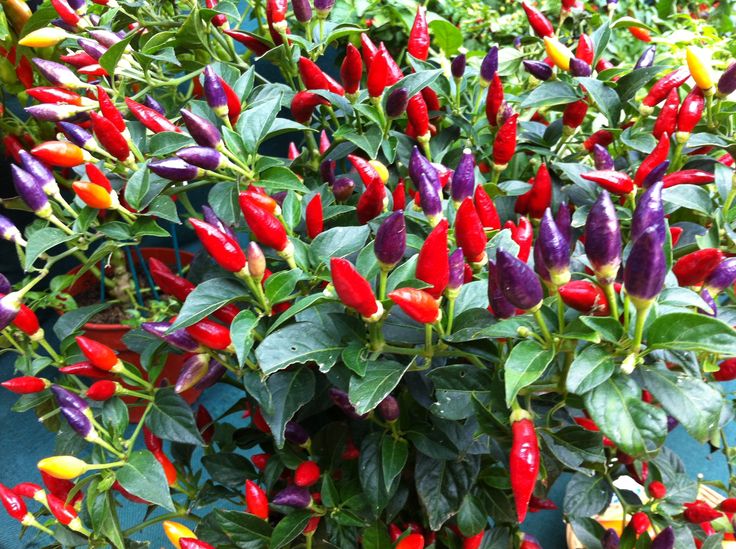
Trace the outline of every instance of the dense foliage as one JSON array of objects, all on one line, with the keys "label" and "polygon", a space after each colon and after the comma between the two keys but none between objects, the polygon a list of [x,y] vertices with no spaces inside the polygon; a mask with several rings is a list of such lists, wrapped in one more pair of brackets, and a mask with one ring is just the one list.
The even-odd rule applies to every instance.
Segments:
[{"label": "dense foliage", "polygon": [[[144,529],[159,522],[178,548],[353,547],[535,548],[541,544],[518,529],[529,513],[555,508],[546,493],[563,473],[572,473],[564,502],[565,517],[587,548],[710,548],[732,533],[736,499],[727,498],[717,510],[698,499],[698,485],[664,441],[675,426],[724,453],[731,469],[736,461],[723,430],[732,420],[733,401],[722,383],[736,378],[734,125],[736,78],[728,3],[682,9],[664,0],[650,6],[565,2],[561,5],[470,4],[470,21],[450,2],[433,15],[421,6],[270,0],[246,6],[208,0],[206,6],[160,2],[53,0],[31,15],[19,0],[4,0],[6,45],[1,77],[31,118],[7,108],[0,124],[18,198],[3,205],[34,212],[38,219],[22,231],[0,216],[1,237],[15,244],[26,278],[11,283],[1,277],[0,325],[19,375],[2,386],[20,395],[14,410],[33,411],[57,437],[56,453],[37,464],[44,482],[0,487],[5,510],[36,535],[59,546],[146,547]],[[177,224],[192,228],[204,250],[189,266],[176,248],[172,261],[140,253],[143,238],[173,236]],[[101,341],[88,322],[113,309],[126,311],[132,326],[119,349]],[[217,418],[194,402],[203,391],[216,392],[225,384],[242,391],[242,398]],[[136,526],[121,528],[116,509],[124,499],[153,513]],[[591,518],[606,509],[615,495],[626,514],[605,527]],[[61,312],[48,339],[33,310],[49,307]],[[90,279],[99,304],[84,304],[76,285]],[[72,256],[81,268],[60,275],[55,267]],[[615,482],[624,475],[642,487],[636,494]]]}]

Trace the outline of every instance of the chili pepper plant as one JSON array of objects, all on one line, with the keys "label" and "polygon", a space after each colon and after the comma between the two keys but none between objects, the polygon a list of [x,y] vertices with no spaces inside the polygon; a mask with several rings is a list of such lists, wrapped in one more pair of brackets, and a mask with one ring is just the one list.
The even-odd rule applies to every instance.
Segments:
[{"label": "chili pepper plant", "polygon": [[[699,486],[665,442],[678,423],[694,439],[724,453],[730,470],[736,465],[727,434],[733,404],[724,382],[736,379],[734,184],[733,112],[736,71],[727,31],[653,35],[648,25],[609,6],[562,6],[589,14],[575,26],[554,24],[568,15],[524,2],[517,15],[528,23],[520,43],[484,43],[482,55],[450,52],[422,6],[416,8],[405,49],[373,41],[370,30],[340,21],[332,1],[271,0],[253,5],[254,30],[231,3],[149,8],[133,3],[54,0],[29,19],[17,42],[35,67],[23,107],[52,138],[14,149],[13,181],[20,199],[39,219],[23,233],[2,217],[2,237],[14,243],[28,276],[22,282],[1,280],[0,321],[19,374],[2,386],[20,395],[15,410],[33,410],[57,436],[56,452],[38,462],[39,475],[14,486],[0,476],[0,498],[23,536],[62,546],[140,547],[159,525],[175,548],[362,547],[534,548],[542,545],[523,531],[528,515],[558,508],[547,496],[557,481],[568,480],[562,511],[585,547],[690,548],[733,537],[734,487],[715,483],[726,498],[716,509],[698,497]],[[140,266],[155,291],[170,297],[172,306],[125,338],[142,367],[126,363],[108,346],[80,332],[91,310],[66,313],[52,326],[59,345],[49,342],[31,309],[55,262],[82,253],[85,269],[144,236],[169,234],[168,221],[191,227],[211,265],[196,277],[152,259]],[[180,396],[192,388],[216,401],[225,385],[239,396],[215,413]],[[173,352],[187,357],[174,384],[159,384],[162,364]],[[593,519],[617,497],[624,513],[605,527]],[[665,47],[641,46],[637,56],[623,56],[644,30]],[[122,525],[118,510],[122,504],[141,507],[138,522]],[[208,204],[195,206],[186,193],[204,188]],[[620,488],[619,477],[629,477],[639,491]],[[141,422],[130,422],[130,407],[142,408]]]}]

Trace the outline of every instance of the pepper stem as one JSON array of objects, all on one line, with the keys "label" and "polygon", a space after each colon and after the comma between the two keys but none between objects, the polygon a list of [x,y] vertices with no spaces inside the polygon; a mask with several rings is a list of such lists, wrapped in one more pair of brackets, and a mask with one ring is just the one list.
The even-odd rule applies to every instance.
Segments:
[{"label": "pepper stem", "polygon": [[611,314],[611,317],[615,319],[615,320],[619,320],[619,316],[618,305],[614,285],[612,282],[607,284],[603,285],[604,292],[608,301]]},{"label": "pepper stem", "polygon": [[625,334],[627,334],[629,329],[630,321],[630,298],[627,293],[624,298],[624,304],[623,302],[624,312],[623,310],[624,316],[624,324],[623,329]]},{"label": "pepper stem", "polygon": [[644,326],[650,310],[652,305],[650,304],[641,309],[637,309],[637,314],[635,326],[635,330],[633,347],[633,351],[637,353],[640,351],[643,335]]},{"label": "pepper stem", "polygon": [[379,276],[379,300],[382,301],[386,299],[387,291],[387,287],[388,271],[381,269]]},{"label": "pepper stem", "polygon": [[558,287],[557,290],[557,306],[558,328],[560,334],[564,331],[565,323],[565,309],[563,300]]},{"label": "pepper stem", "polygon": [[551,343],[552,341],[552,337],[550,332],[543,317],[540,309],[537,309],[533,314],[535,319],[541,330],[544,338],[546,342]]},{"label": "pepper stem", "polygon": [[449,336],[452,332],[454,318],[455,304],[456,298],[452,297],[448,297],[447,323],[446,324],[445,333]]},{"label": "pepper stem", "polygon": [[432,358],[433,350],[433,343],[432,345],[433,337],[433,333],[432,324],[428,323],[425,326],[425,354],[428,359]]},{"label": "pepper stem", "polygon": [[54,361],[60,364],[64,364],[64,360],[53,348],[44,337],[39,340],[39,344],[46,350]]}]

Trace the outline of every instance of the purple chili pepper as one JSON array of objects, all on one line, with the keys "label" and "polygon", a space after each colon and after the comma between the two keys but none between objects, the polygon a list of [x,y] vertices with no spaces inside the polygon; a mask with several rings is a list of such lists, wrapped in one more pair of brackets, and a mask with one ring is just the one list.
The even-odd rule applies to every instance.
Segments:
[{"label": "purple chili pepper", "polygon": [[705,315],[713,317],[717,317],[717,305],[711,294],[708,290],[702,289],[699,294],[705,303],[710,307],[711,311],[707,311],[701,308],[698,308],[698,312]]},{"label": "purple chili pepper", "polygon": [[237,240],[237,236],[230,226],[226,224],[216,215],[214,211],[211,207],[207,205],[203,205],[201,208],[203,215],[205,221],[219,230],[229,235],[233,239]]},{"label": "purple chili pepper", "polygon": [[454,58],[451,63],[451,73],[453,77],[457,80],[461,79],[465,73],[466,67],[466,56],[463,52]]},{"label": "purple chili pepper", "polygon": [[69,119],[84,111],[84,108],[79,106],[62,104],[57,105],[53,104],[40,104],[29,106],[24,109],[29,115],[38,120],[50,122],[57,122]]},{"label": "purple chili pepper", "polygon": [[89,33],[92,38],[104,46],[109,48],[121,41],[123,38],[116,33],[108,30],[100,29],[95,30],[90,30]]},{"label": "purple chili pepper", "polygon": [[637,62],[634,67],[634,69],[638,69],[651,67],[653,65],[656,53],[656,45],[652,45],[647,47],[639,58]]},{"label": "purple chili pepper", "polygon": [[736,62],[734,62],[723,72],[718,81],[717,86],[718,94],[722,96],[727,96],[736,90]]},{"label": "purple chili pepper", "polygon": [[151,96],[147,94],[143,99],[143,104],[150,109],[152,109],[161,115],[166,116],[166,109],[163,108],[160,103]]},{"label": "purple chili pepper", "polygon": [[321,19],[326,19],[331,11],[335,4],[335,0],[314,0],[314,5],[317,16]]},{"label": "purple chili pepper", "polygon": [[673,549],[675,542],[675,537],[673,528],[669,526],[664,529],[653,539],[649,549]]},{"label": "purple chili pepper", "polygon": [[674,430],[679,424],[678,420],[676,419],[672,416],[667,416],[667,428],[668,432],[670,432]]},{"label": "purple chili pepper", "polygon": [[347,177],[341,177],[336,179],[332,185],[332,191],[337,202],[343,202],[351,196],[354,190],[355,184],[351,178]]},{"label": "purple chili pepper", "polygon": [[668,169],[670,164],[670,160],[666,160],[653,168],[642,181],[642,188],[647,189],[657,182],[661,182]]},{"label": "purple chili pepper", "polygon": [[77,41],[82,50],[97,61],[107,52],[107,48],[103,46],[99,43],[97,41],[85,38],[79,38]]},{"label": "purple chili pepper", "polygon": [[400,87],[391,91],[387,98],[385,110],[386,114],[389,118],[396,118],[400,116],[405,112],[408,105],[409,97],[407,87]]},{"label": "purple chili pepper", "polygon": [[187,359],[182,366],[175,385],[175,393],[182,393],[193,387],[204,377],[208,370],[209,356],[203,352],[192,356]]},{"label": "purple chili pepper", "polygon": [[171,326],[170,322],[145,322],[140,325],[145,331],[163,340],[172,346],[187,352],[195,352],[200,349],[199,345],[184,329],[176,330],[170,333],[167,333]]},{"label": "purple chili pepper", "polygon": [[434,185],[426,175],[422,174],[420,177],[420,181],[418,188],[422,210],[432,227],[436,226],[442,218],[442,198],[440,192],[440,188]]},{"label": "purple chili pepper", "polygon": [[294,14],[296,18],[299,22],[304,23],[309,22],[312,18],[312,8],[309,0],[292,0],[291,2]]},{"label": "purple chili pepper", "polygon": [[614,170],[614,160],[607,148],[597,143],[593,145],[592,155],[593,155],[594,164],[597,170]]},{"label": "purple chili pepper", "polygon": [[14,225],[10,219],[0,214],[0,238],[13,243],[23,246],[25,246],[26,242],[23,238],[18,228]]},{"label": "purple chili pepper", "polygon": [[501,107],[498,111],[498,118],[496,118],[496,122],[499,126],[503,126],[504,122],[506,122],[514,113],[514,109],[508,101],[504,101]]},{"label": "purple chili pepper", "polygon": [[45,193],[50,196],[58,195],[59,191],[59,187],[55,179],[52,171],[43,163],[25,150],[20,150],[18,154],[24,170],[31,174],[34,178],[40,182]]},{"label": "purple chili pepper", "polygon": [[96,147],[95,141],[92,135],[80,126],[69,122],[62,121],[57,124],[70,142],[82,148],[94,150]]},{"label": "purple chili pepper", "polygon": [[589,77],[592,73],[592,68],[589,64],[582,60],[575,57],[570,59],[569,68],[571,75],[579,77]]},{"label": "purple chili pepper", "polygon": [[708,292],[711,296],[715,297],[721,292],[733,285],[736,280],[736,257],[724,259],[704,280],[703,290]]},{"label": "purple chili pepper", "polygon": [[488,52],[481,63],[479,74],[482,86],[487,87],[493,79],[498,69],[498,46],[494,45]]},{"label": "purple chili pepper", "polygon": [[13,321],[20,311],[21,303],[21,297],[19,292],[11,292],[0,298],[0,330],[4,329]]},{"label": "purple chili pepper", "polygon": [[295,445],[302,446],[306,444],[310,439],[310,435],[305,428],[295,421],[292,420],[286,423],[284,434],[285,439]]},{"label": "purple chili pepper", "polygon": [[275,505],[279,505],[284,506],[302,509],[308,507],[312,502],[312,498],[308,489],[294,485],[291,485],[282,490],[275,495],[272,501]]},{"label": "purple chili pepper", "polygon": [[568,242],[558,228],[552,215],[550,208],[547,208],[544,213],[540,222],[538,238],[536,245],[540,250],[539,254],[549,272],[551,281],[554,285],[559,287],[569,282],[570,278],[569,262],[570,246]]},{"label": "purple chili pepper", "polygon": [[400,416],[400,407],[397,399],[393,395],[388,395],[377,407],[378,412],[384,421],[391,422],[396,421]]},{"label": "purple chili pepper", "polygon": [[10,283],[6,276],[4,274],[0,273],[0,293],[5,294],[7,294],[11,292],[12,288]]},{"label": "purple chili pepper", "polygon": [[332,386],[328,391],[329,396],[335,405],[343,411],[349,418],[357,420],[365,418],[365,415],[359,415],[350,401],[347,393]]},{"label": "purple chili pepper", "polygon": [[166,158],[168,159],[153,160],[148,163],[149,169],[157,175],[165,179],[173,181],[188,181],[197,178],[203,174],[203,170],[186,162],[179,158]]},{"label": "purple chili pepper", "polygon": [[204,78],[203,85],[206,101],[210,107],[218,117],[227,116],[228,112],[227,96],[218,76],[211,65],[204,68]]},{"label": "purple chili pepper", "polygon": [[474,156],[469,148],[464,148],[461,158],[453,174],[451,182],[451,196],[457,208],[464,199],[472,196],[475,188],[475,161]]},{"label": "purple chili pepper", "polygon": [[542,305],[543,295],[542,287],[537,276],[529,266],[514,256],[503,250],[498,250],[496,260],[498,284],[505,298],[516,307],[528,311],[536,310]]},{"label": "purple chili pepper", "polygon": [[77,88],[87,86],[67,67],[59,63],[39,58],[33,58],[32,60],[41,74],[51,83],[57,86],[73,88]]},{"label": "purple chili pepper", "polygon": [[379,227],[376,233],[374,245],[374,252],[383,271],[389,271],[402,259],[406,250],[406,226],[403,210],[398,210],[385,218]]},{"label": "purple chili pepper", "polygon": [[190,146],[179,150],[175,153],[177,157],[192,165],[206,170],[215,171],[230,164],[225,156],[214,148],[199,146]]},{"label": "purple chili pepper", "polygon": [[326,159],[321,162],[320,167],[320,173],[322,180],[330,185],[334,184],[335,177],[336,163],[334,160]]},{"label": "purple chili pepper", "polygon": [[60,408],[68,408],[75,409],[87,416],[91,415],[89,403],[84,399],[78,395],[58,385],[52,385],[51,390]]},{"label": "purple chili pepper", "polygon": [[555,222],[559,231],[572,247],[572,235],[571,226],[572,216],[570,208],[566,202],[562,202],[559,207],[555,218]]},{"label": "purple chili pepper", "polygon": [[624,274],[624,287],[632,302],[638,310],[643,310],[650,306],[652,302],[660,292],[663,286],[667,270],[662,243],[657,227],[649,227],[634,242],[626,263]]},{"label": "purple chili pepper", "polygon": [[632,218],[631,229],[631,240],[634,241],[640,237],[648,228],[652,228],[656,229],[656,235],[662,244],[665,240],[666,236],[666,229],[664,219],[664,212],[662,200],[662,192],[663,184],[661,181],[654,184],[646,190],[638,202]]},{"label": "purple chili pepper", "polygon": [[276,191],[278,192],[274,192],[271,196],[278,204],[278,205],[282,207],[285,200],[289,192],[285,191]]},{"label": "purple chili pepper", "polygon": [[101,19],[100,15],[96,14],[89,14],[88,17],[93,26],[99,26],[100,21]]},{"label": "purple chili pepper", "polygon": [[216,360],[212,359],[209,364],[209,368],[207,372],[195,386],[195,389],[199,391],[203,391],[212,386],[225,374],[226,368]]},{"label": "purple chili pepper", "polygon": [[542,256],[542,249],[540,245],[535,245],[533,249],[534,269],[537,274],[545,283],[550,285],[552,284],[551,275],[548,269]]},{"label": "purple chili pepper", "polygon": [[449,298],[456,298],[460,291],[464,282],[465,268],[465,262],[462,248],[459,248],[450,254],[449,259],[449,277],[446,292]]},{"label": "purple chili pepper", "polygon": [[83,438],[87,440],[92,440],[97,438],[97,434],[93,427],[89,417],[88,417],[77,409],[63,406],[60,406],[60,412],[65,418],[72,429]]},{"label": "purple chili pepper", "polygon": [[67,23],[60,18],[55,18],[50,21],[50,24],[61,29],[66,31],[70,34],[76,33],[79,29],[74,26]]},{"label": "purple chili pepper", "polygon": [[86,9],[86,0],[68,0],[68,4],[73,10],[78,12],[84,8]]},{"label": "purple chili pepper", "polygon": [[26,205],[37,215],[43,218],[49,218],[52,214],[52,209],[47,197],[39,181],[35,179],[32,175],[15,165],[11,165],[11,171],[15,188],[18,194]]},{"label": "purple chili pepper", "polygon": [[612,284],[615,280],[621,263],[622,241],[620,227],[615,208],[607,191],[603,190],[589,212],[585,227],[585,251],[598,280],[603,285]]},{"label": "purple chili pepper", "polygon": [[495,262],[489,259],[488,266],[488,297],[490,307],[495,318],[500,319],[508,318],[514,316],[516,312],[516,308],[504,296],[498,284],[497,269]]},{"label": "purple chili pepper", "polygon": [[212,148],[220,150],[224,146],[221,133],[218,129],[212,122],[185,109],[181,109],[181,114],[183,121],[191,136],[198,145]]},{"label": "purple chili pepper", "polygon": [[546,81],[552,76],[553,70],[549,65],[541,61],[531,60],[524,60],[523,65],[526,71],[535,78],[542,81]]},{"label": "purple chili pepper", "polygon": [[620,545],[620,539],[618,533],[613,529],[608,529],[604,534],[601,540],[602,545],[602,549],[618,549]]},{"label": "purple chili pepper", "polygon": [[421,177],[423,173],[435,187],[439,191],[441,188],[441,184],[437,170],[427,158],[423,156],[418,147],[414,145],[410,158],[408,169],[409,175],[416,188],[418,189],[421,183]]}]

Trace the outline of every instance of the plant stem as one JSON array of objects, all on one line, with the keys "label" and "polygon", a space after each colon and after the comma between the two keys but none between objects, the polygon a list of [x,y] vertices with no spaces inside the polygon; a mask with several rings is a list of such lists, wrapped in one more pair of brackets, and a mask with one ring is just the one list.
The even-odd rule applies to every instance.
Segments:
[{"label": "plant stem", "polygon": [[433,352],[433,346],[432,342],[433,338],[433,332],[431,324],[427,323],[425,326],[425,353],[427,358],[431,359]]},{"label": "plant stem", "polygon": [[557,306],[558,328],[560,334],[564,331],[565,323],[565,308],[563,300],[561,295],[558,290],[557,297]]},{"label": "plant stem", "polygon": [[451,335],[453,324],[456,298],[448,298],[447,321],[445,331],[447,335]]},{"label": "plant stem", "polygon": [[640,351],[643,335],[644,326],[651,307],[651,304],[642,309],[637,309],[637,314],[635,326],[635,331],[633,347],[633,351],[637,353]]},{"label": "plant stem", "polygon": [[174,519],[178,519],[186,517],[198,522],[200,519],[194,515],[190,515],[183,511],[178,511],[157,516],[142,522],[128,529],[123,532],[124,537],[128,537],[133,534],[146,528],[164,521]]},{"label": "plant stem", "polygon": [[628,334],[629,327],[630,321],[630,298],[627,293],[625,296],[623,305],[624,309],[624,334]]},{"label": "plant stem", "polygon": [[611,317],[615,319],[615,320],[619,320],[619,316],[617,299],[613,282],[603,286],[604,292],[608,301],[611,313]]},{"label": "plant stem", "polygon": [[379,276],[379,300],[382,301],[386,299],[387,291],[387,285],[388,273],[385,269],[381,269]]},{"label": "plant stem", "polygon": [[60,364],[64,364],[64,360],[53,348],[44,337],[39,340],[39,344],[46,350],[54,361]]},{"label": "plant stem", "polygon": [[535,319],[541,330],[545,340],[549,343],[553,342],[551,334],[541,313],[541,310],[537,309],[533,314]]}]

